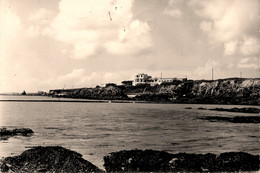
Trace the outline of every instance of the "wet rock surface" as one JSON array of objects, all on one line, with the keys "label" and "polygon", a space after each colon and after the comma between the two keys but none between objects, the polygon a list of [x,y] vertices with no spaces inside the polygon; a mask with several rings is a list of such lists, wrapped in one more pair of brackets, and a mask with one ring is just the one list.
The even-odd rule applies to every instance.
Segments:
[{"label": "wet rock surface", "polygon": [[83,159],[81,154],[74,151],[69,150],[59,146],[44,147],[38,146],[40,147],[35,147],[31,149],[24,151],[21,155],[12,157],[6,157],[2,162],[0,168],[2,172],[10,171],[17,172],[66,172],[70,173],[83,172],[103,172],[99,168],[94,165],[86,160]]},{"label": "wet rock surface", "polygon": [[185,153],[171,154],[163,151],[145,150],[131,150],[127,151],[122,151],[110,153],[109,155],[104,157],[104,166],[107,172],[184,172],[204,172],[235,171],[259,171],[259,156],[246,153],[242,152],[233,152],[223,153],[219,155],[214,154],[210,153],[206,154],[189,154]]},{"label": "wet rock surface", "polygon": [[200,117],[199,119],[206,120],[213,122],[222,122],[239,123],[260,123],[260,116],[242,116],[228,117],[212,116],[208,116],[204,117]]},{"label": "wet rock surface", "polygon": [[23,136],[30,136],[34,133],[31,129],[27,128],[20,128],[10,129],[4,128],[0,128],[0,140],[3,139],[7,139],[12,136],[18,136],[16,135]]}]

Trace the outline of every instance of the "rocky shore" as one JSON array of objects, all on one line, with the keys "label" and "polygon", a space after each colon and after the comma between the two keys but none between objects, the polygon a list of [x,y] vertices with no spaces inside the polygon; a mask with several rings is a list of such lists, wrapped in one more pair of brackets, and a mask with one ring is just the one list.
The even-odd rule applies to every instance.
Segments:
[{"label": "rocky shore", "polygon": [[126,86],[122,85],[110,85],[103,87],[98,86],[94,88],[64,89],[50,90],[48,95],[55,97],[77,98],[88,99],[123,100],[146,101],[152,102],[167,103],[181,103],[204,104],[233,104],[256,105],[260,105],[260,78],[252,78],[248,79],[242,78],[228,78],[230,79],[207,80],[194,80],[182,81],[176,80],[172,82],[168,83],[163,83],[159,85],[152,86],[148,85]]},{"label": "rocky shore", "polygon": [[44,147],[38,146],[25,151],[20,155],[11,157],[7,157],[2,160],[0,164],[0,170],[3,172],[57,172],[124,172],[224,172],[247,171],[259,171],[259,157],[260,156],[242,152],[230,152],[222,153],[218,155],[210,153],[204,154],[192,154],[182,153],[172,154],[164,151],[146,150],[133,150],[114,152],[104,157],[104,163],[105,171],[100,169],[96,166],[81,157],[82,155],[74,151],[58,146],[50,146]]}]

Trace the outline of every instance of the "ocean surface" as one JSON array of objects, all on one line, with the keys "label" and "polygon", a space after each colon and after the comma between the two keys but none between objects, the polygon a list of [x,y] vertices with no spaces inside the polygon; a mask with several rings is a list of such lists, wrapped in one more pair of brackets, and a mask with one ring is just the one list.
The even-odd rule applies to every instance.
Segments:
[{"label": "ocean surface", "polygon": [[[199,119],[199,117],[208,116],[260,116],[257,114],[253,114],[211,111],[207,110],[198,110],[197,107],[212,108],[221,107],[225,108],[240,107],[250,107],[252,106],[222,105],[174,104],[123,103],[59,102],[20,102],[16,100],[70,100],[46,97],[34,96],[0,96],[0,127],[15,128],[30,128],[36,133],[29,137],[17,136],[9,138],[5,140],[0,140],[0,158],[8,156],[12,156],[20,154],[25,150],[33,146],[40,146],[59,145],[78,152],[82,154],[84,158],[103,169],[103,157],[109,153],[122,150],[137,149],[145,149],[164,150],[171,153],[177,153],[181,152],[192,153],[217,153],[235,151],[239,151],[248,152],[254,154],[260,154],[259,136],[259,124],[255,124],[220,122],[211,122]],[[184,109],[188,107],[192,107],[192,109]],[[9,100],[8,102],[2,100]]]}]

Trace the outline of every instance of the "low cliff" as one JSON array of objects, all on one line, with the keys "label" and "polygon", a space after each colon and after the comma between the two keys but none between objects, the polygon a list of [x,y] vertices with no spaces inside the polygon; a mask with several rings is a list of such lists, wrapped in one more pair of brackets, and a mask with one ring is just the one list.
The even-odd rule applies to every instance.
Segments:
[{"label": "low cliff", "polygon": [[171,83],[166,83],[159,86],[149,87],[145,87],[143,94],[138,94],[136,98],[142,100],[148,100],[152,101],[163,100],[168,100],[172,102],[181,103],[197,103],[220,104],[253,104],[255,105],[260,103],[260,79],[247,79],[233,78],[231,79],[223,79],[211,81],[200,80],[194,81],[187,81],[183,82],[179,81],[175,81]]},{"label": "low cliff", "polygon": [[159,102],[184,103],[194,103],[217,104],[241,104],[260,105],[260,78],[254,79],[250,79],[232,78],[230,79],[222,79],[211,81],[202,80],[174,81],[170,83],[164,83],[160,85],[152,86],[148,85],[126,86],[110,86],[106,87],[86,88],[67,90],[51,90],[49,94],[55,96],[74,98],[99,99],[129,99],[126,95],[135,95],[135,97],[131,99],[136,100]]},{"label": "low cliff", "polygon": [[49,95],[53,96],[54,97],[74,98],[91,99],[111,100],[118,99],[127,99],[127,96],[120,87],[114,86],[107,86],[109,87],[104,87],[86,88],[73,89],[59,90],[50,90]]}]

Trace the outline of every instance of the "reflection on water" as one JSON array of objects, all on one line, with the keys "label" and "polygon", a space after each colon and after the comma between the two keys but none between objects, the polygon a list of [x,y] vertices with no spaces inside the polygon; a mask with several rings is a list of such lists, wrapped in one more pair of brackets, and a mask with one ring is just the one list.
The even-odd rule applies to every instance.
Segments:
[{"label": "reflection on water", "polygon": [[[258,146],[259,134],[259,124],[236,124],[225,122],[211,122],[198,119],[201,116],[234,116],[241,115],[246,116],[249,114],[200,110],[196,109],[199,107],[214,108],[220,105],[195,105],[173,104],[143,104],[121,103],[96,103],[36,102],[0,102],[0,127],[23,127],[30,128],[36,133],[30,137],[21,137],[19,136],[0,141],[0,156],[3,157],[19,154],[27,148],[32,146],[43,145],[59,145],[76,151],[82,154],[84,158],[102,168],[103,160],[103,156],[111,152],[130,149],[149,149],[164,150],[174,153],[182,152],[193,153],[206,153],[208,152],[217,153],[229,151],[243,151],[255,154],[259,154],[260,150]],[[46,99],[46,97],[34,97],[34,99]],[[235,106],[220,106],[230,108]],[[5,98],[10,99],[11,96],[5,96]],[[192,107],[192,109],[185,109],[185,107]]]}]

